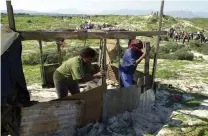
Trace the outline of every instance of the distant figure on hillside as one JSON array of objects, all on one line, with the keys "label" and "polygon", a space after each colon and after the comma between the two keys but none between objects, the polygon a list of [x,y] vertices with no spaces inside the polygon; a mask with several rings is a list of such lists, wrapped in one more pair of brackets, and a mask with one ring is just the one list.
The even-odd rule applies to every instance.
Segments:
[{"label": "distant figure on hillside", "polygon": [[179,39],[180,41],[180,34],[178,32],[174,31],[173,35],[173,39],[176,40],[176,43]]},{"label": "distant figure on hillside", "polygon": [[172,38],[173,38],[174,28],[170,28],[169,33],[169,37]]},{"label": "distant figure on hillside", "polygon": [[205,42],[204,40],[205,44],[208,40],[208,37],[205,37]]},{"label": "distant figure on hillside", "polygon": [[190,39],[190,38],[188,33],[186,33],[188,32],[184,33],[183,38],[183,45],[185,41],[187,38],[188,43]]},{"label": "distant figure on hillside", "polygon": [[189,35],[189,37],[192,41],[193,39],[193,32],[190,32]]},{"label": "distant figure on hillside", "polygon": [[205,37],[201,31],[200,35],[201,45],[204,41],[205,44],[206,40],[205,42]]}]

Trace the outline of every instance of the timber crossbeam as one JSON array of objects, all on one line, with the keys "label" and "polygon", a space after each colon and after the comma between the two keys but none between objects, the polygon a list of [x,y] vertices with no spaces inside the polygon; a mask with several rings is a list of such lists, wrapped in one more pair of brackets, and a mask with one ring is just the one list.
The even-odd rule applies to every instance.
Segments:
[{"label": "timber crossbeam", "polygon": [[160,35],[165,35],[168,33],[165,31],[141,31],[137,32],[127,31],[100,31],[96,32],[88,31],[75,31],[69,30],[55,31],[51,30],[49,31],[17,31],[19,32],[21,36],[20,39],[23,40],[54,40],[62,38],[67,39],[131,39],[136,37],[137,36],[146,36],[150,37]]}]

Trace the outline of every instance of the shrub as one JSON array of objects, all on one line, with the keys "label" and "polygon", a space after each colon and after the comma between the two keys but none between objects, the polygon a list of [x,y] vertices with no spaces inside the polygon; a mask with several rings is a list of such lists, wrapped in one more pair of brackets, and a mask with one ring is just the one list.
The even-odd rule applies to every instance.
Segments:
[{"label": "shrub", "polygon": [[202,43],[196,42],[191,42],[189,43],[191,48],[192,49],[205,55],[208,55],[208,44],[206,43],[200,44]]},{"label": "shrub", "polygon": [[[184,46],[186,45],[178,45],[177,43],[171,42],[159,48],[158,54],[158,58],[163,59],[168,59],[183,60],[193,60],[194,58],[193,52],[192,54],[187,47]],[[153,58],[154,52],[154,46],[151,50],[150,54],[150,58]]]},{"label": "shrub", "polygon": [[148,18],[147,22],[153,24],[157,22],[159,18],[158,17],[155,13],[154,15],[153,15],[149,18]]},{"label": "shrub", "polygon": [[58,61],[58,54],[56,50],[49,50],[51,51],[47,51],[43,53],[43,59],[45,64],[57,63]]},{"label": "shrub", "polygon": [[178,50],[173,54],[174,56],[175,57],[177,58],[175,59],[182,60],[193,60],[194,58],[194,54],[189,51],[185,46],[184,48],[182,48]]},{"label": "shrub", "polygon": [[35,53],[31,53],[23,55],[22,56],[22,63],[28,65],[35,65],[40,64],[40,56],[39,52],[33,52]]},{"label": "shrub", "polygon": [[[23,56],[22,60],[23,64],[30,65],[35,65],[40,64],[40,54],[38,51],[33,53],[23,55]],[[43,60],[44,64],[58,63],[58,54],[56,50],[46,50],[48,51],[43,51]],[[77,47],[73,46],[75,47],[71,47],[67,49],[65,49],[61,51],[62,59],[63,61],[73,57],[79,55],[79,52],[81,48],[84,48],[81,46]]]}]

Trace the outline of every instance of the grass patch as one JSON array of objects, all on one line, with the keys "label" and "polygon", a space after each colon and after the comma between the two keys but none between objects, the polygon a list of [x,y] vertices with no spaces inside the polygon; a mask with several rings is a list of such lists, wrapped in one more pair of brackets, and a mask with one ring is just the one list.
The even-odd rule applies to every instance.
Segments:
[{"label": "grass patch", "polygon": [[204,43],[202,44],[195,42],[190,42],[190,44],[189,44],[192,50],[199,52],[205,55],[208,55],[208,43]]},{"label": "grass patch", "polygon": [[[193,53],[191,53],[189,48],[185,47],[185,45],[179,45],[178,43],[174,42],[167,42],[165,45],[160,47],[158,54],[158,58],[163,59],[181,60],[190,60],[190,61],[194,59],[194,57]],[[155,47],[154,46],[151,50],[150,55],[151,58],[153,58]]]},{"label": "grass patch", "polygon": [[177,78],[179,76],[175,71],[171,71],[167,69],[168,70],[158,70],[156,73],[156,77],[159,78],[169,79],[170,78]]},{"label": "grass patch", "polygon": [[[178,127],[169,127],[171,126],[165,127],[167,130],[171,130],[173,133],[174,131],[174,136],[208,136],[207,133],[208,127],[207,127],[204,125],[197,124],[199,125],[187,126],[180,126],[184,128],[185,128],[185,132],[182,132],[180,128]],[[172,136],[173,134],[167,134],[167,136]]]},{"label": "grass patch", "polygon": [[34,66],[28,65],[23,65],[23,70],[25,77],[27,85],[31,85],[37,83],[37,84],[41,84],[41,76],[40,69],[40,65],[32,65]]},{"label": "grass patch", "polygon": [[203,129],[201,131],[200,129],[199,136],[208,136],[208,128],[207,129]]},{"label": "grass patch", "polygon": [[183,105],[187,107],[193,107],[200,106],[201,102],[198,100],[190,100],[186,101],[178,102],[178,103]]}]

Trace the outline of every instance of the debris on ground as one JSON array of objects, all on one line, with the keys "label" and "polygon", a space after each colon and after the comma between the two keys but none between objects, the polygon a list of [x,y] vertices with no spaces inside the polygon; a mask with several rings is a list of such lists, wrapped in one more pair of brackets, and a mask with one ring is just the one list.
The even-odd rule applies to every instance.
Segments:
[{"label": "debris on ground", "polygon": [[[191,128],[183,127],[189,125],[187,126],[191,127],[198,124],[208,125],[207,119],[208,119],[207,99],[205,98],[198,104],[194,107],[188,107],[180,102],[195,100],[195,96],[187,93],[182,94],[180,93],[174,93],[167,90],[169,86],[165,87],[161,87],[161,89],[156,91],[156,98],[154,103],[149,106],[144,106],[146,105],[141,106],[141,101],[137,108],[133,111],[129,112],[127,111],[122,114],[120,114],[111,118],[106,122],[99,122],[91,123],[81,128],[77,128],[76,136],[90,136],[92,135],[107,136],[111,135],[116,136],[142,136],[146,134],[151,134],[161,136],[171,135],[175,135],[180,129],[180,134],[186,135],[187,131]],[[30,91],[32,101],[33,100],[46,101],[52,100],[58,98],[56,93],[55,88],[48,89],[44,89],[39,85],[28,86],[28,90]],[[177,101],[170,100],[173,96],[176,97]],[[172,88],[176,86],[173,82],[170,87]],[[171,130],[172,127],[177,128],[181,128],[176,130]],[[172,106],[167,105],[168,102],[172,102]],[[180,98],[180,101],[177,100]]]},{"label": "debris on ground", "polygon": [[[131,112],[126,111],[125,113],[121,114],[118,115],[111,118],[105,123],[101,123],[97,122],[93,124],[91,123],[85,126],[86,127],[79,128],[78,127],[76,136],[81,136],[86,135],[84,136],[99,135],[105,135],[126,136],[142,136],[145,134],[153,134],[160,130],[166,122],[170,116],[172,111],[171,110],[171,109],[165,107],[160,103],[156,101],[153,105],[146,105],[144,106],[141,104],[138,105],[138,108]],[[163,95],[158,95],[162,101],[161,96],[163,99],[167,98],[165,97],[167,96],[163,97]]]}]

